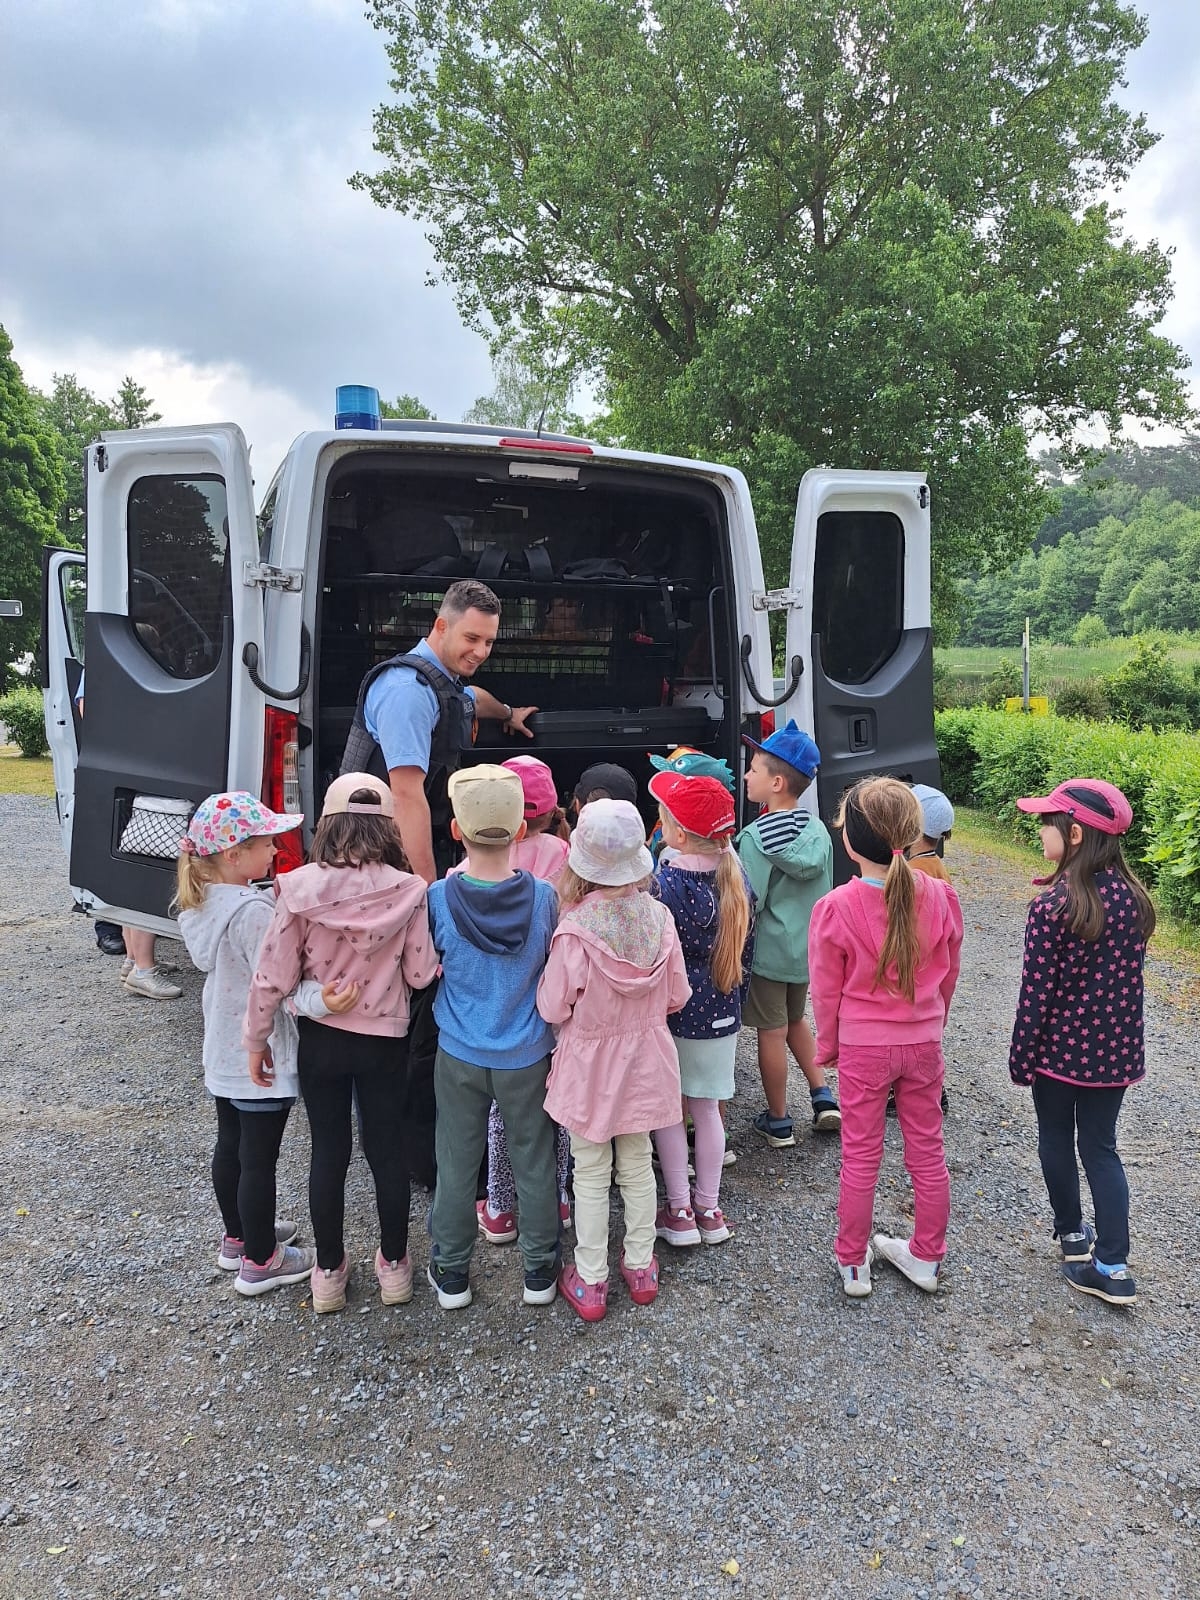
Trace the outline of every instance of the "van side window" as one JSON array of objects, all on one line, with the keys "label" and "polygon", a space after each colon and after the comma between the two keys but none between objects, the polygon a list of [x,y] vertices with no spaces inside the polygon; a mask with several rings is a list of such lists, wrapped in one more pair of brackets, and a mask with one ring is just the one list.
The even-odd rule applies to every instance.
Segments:
[{"label": "van side window", "polygon": [[227,501],[224,480],[212,474],[187,477],[158,476],[138,478],[130,490],[127,511],[130,583],[129,616],[140,645],[163,670],[179,680],[206,677],[217,665],[222,651],[225,621],[232,604],[228,551]]},{"label": "van side window", "polygon": [[815,562],[813,632],[820,634],[822,668],[829,679],[849,685],[865,684],[891,658],[900,642],[903,630],[904,529],[900,518],[889,512],[827,512],[818,519]]}]

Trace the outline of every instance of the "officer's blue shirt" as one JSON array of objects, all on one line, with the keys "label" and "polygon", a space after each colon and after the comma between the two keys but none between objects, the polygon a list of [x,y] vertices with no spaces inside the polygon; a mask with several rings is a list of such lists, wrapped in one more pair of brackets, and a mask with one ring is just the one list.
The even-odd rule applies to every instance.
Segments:
[{"label": "officer's blue shirt", "polygon": [[[380,746],[387,768],[412,767],[428,772],[432,737],[440,716],[437,694],[408,667],[396,667],[380,674],[368,690],[364,704],[364,720],[368,731]],[[426,640],[422,639],[409,653],[420,657],[445,676],[453,678]],[[469,728],[464,735],[464,745],[469,745]],[[472,687],[464,686],[468,695],[475,696]]]}]

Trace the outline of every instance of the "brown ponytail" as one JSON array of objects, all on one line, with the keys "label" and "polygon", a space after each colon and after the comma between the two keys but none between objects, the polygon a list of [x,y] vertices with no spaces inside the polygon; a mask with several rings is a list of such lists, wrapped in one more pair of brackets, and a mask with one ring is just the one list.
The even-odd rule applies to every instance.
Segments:
[{"label": "brown ponytail", "polygon": [[[887,933],[877,961],[875,983],[911,1002],[915,994],[915,973],[921,955],[916,913],[916,879],[904,852],[922,834],[923,820],[920,805],[910,787],[894,778],[880,777],[864,779],[845,794],[835,824],[844,828],[848,842],[861,857],[886,869],[883,891],[887,915]],[[893,966],[896,974],[894,982],[886,976]]]}]

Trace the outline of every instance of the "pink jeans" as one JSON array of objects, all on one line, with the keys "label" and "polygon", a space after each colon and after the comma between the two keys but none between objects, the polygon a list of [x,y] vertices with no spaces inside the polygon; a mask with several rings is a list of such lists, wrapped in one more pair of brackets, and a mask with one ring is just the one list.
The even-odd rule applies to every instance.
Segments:
[{"label": "pink jeans", "polygon": [[871,1231],[876,1187],[883,1154],[888,1089],[894,1088],[897,1114],[903,1137],[905,1165],[913,1183],[915,1223],[911,1244],[912,1253],[921,1260],[940,1261],[944,1256],[950,1205],[950,1184],[944,1153],[940,1099],[944,1078],[944,1062],[939,1041],[916,1044],[873,1047],[842,1047],[838,1060],[838,1081],[842,1120],[842,1159],[838,1206],[839,1228],[834,1252],[842,1265],[861,1265],[865,1259]]}]

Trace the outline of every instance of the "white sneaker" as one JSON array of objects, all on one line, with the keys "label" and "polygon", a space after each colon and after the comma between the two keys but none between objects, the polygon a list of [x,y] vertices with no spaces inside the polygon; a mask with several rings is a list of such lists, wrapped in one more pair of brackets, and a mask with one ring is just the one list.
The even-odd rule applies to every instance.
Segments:
[{"label": "white sneaker", "polygon": [[145,972],[139,972],[135,967],[123,981],[127,991],[149,998],[160,1000],[180,998],[182,991],[181,986],[171,981],[156,965]]},{"label": "white sneaker", "polygon": [[864,1262],[860,1265],[844,1265],[835,1261],[842,1280],[843,1292],[850,1298],[865,1298],[872,1293],[871,1268],[874,1257],[874,1249],[868,1244]]},{"label": "white sneaker", "polygon": [[928,1293],[935,1293],[939,1284],[940,1262],[923,1261],[911,1252],[910,1241],[881,1234],[875,1234],[873,1241],[875,1253],[889,1262],[919,1288]]},{"label": "white sneaker", "polygon": [[122,983],[131,974],[134,969],[134,962],[132,957],[127,956],[122,959],[119,971],[119,978]]}]

